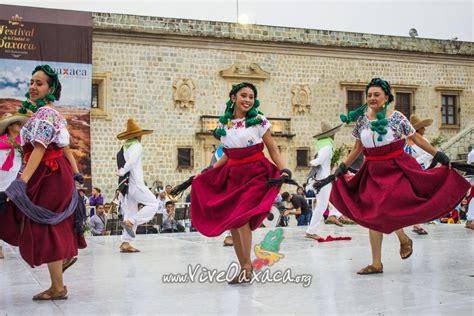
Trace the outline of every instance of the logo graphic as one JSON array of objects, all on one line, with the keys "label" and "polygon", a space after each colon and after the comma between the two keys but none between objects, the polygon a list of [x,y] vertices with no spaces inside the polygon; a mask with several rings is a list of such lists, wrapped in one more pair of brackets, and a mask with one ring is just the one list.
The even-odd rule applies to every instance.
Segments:
[{"label": "logo graphic", "polygon": [[272,266],[281,259],[284,258],[284,254],[279,253],[280,245],[284,238],[283,235],[283,229],[281,228],[276,229],[276,230],[268,232],[261,243],[254,246],[254,248],[257,259],[254,260],[252,264],[255,270],[259,270],[265,266],[271,267]]},{"label": "logo graphic", "polygon": [[15,26],[19,25],[21,27],[25,26],[22,24],[22,20],[23,18],[17,14],[13,16],[12,16],[9,21],[9,24],[13,25],[11,26]]}]

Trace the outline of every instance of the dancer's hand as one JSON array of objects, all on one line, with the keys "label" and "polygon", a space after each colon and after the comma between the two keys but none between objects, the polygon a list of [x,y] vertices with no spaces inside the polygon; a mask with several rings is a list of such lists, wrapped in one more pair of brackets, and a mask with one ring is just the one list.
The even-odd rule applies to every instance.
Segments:
[{"label": "dancer's hand", "polygon": [[78,182],[79,184],[83,185],[84,183],[84,178],[82,174],[81,173],[78,173],[74,174],[74,180]]},{"label": "dancer's hand", "polygon": [[345,163],[343,162],[342,162],[335,171],[334,176],[335,174],[336,178],[341,176],[347,173],[348,171],[348,169]]},{"label": "dancer's hand", "polygon": [[450,160],[448,156],[443,152],[441,151],[437,151],[433,159],[441,164],[446,166],[450,166]]},{"label": "dancer's hand", "polygon": [[119,169],[116,173],[116,175],[120,177],[124,176],[125,172],[124,174],[123,168]]},{"label": "dancer's hand", "polygon": [[285,169],[280,170],[280,177],[286,177],[290,179],[292,178],[292,174],[291,170],[287,169],[288,168],[283,168]]}]

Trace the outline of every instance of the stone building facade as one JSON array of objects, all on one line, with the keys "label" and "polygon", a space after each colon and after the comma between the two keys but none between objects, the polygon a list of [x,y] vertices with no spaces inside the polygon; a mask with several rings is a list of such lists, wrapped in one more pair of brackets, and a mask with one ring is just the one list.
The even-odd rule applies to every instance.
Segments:
[{"label": "stone building facade", "polygon": [[[97,85],[99,106],[93,110],[91,119],[93,184],[111,196],[116,183],[116,168],[115,155],[121,144],[114,136],[125,129],[126,119],[133,116],[142,127],[155,129],[155,133],[142,139],[145,150],[143,160],[146,181],[150,185],[157,179],[166,184],[177,184],[208,165],[216,141],[208,131],[215,126],[216,117],[223,113],[231,85],[244,80],[253,82],[258,86],[261,109],[267,117],[272,117],[274,137],[288,166],[295,171],[296,180],[304,182],[308,167],[297,167],[297,152],[304,155],[306,149],[309,160],[314,154],[313,135],[319,132],[321,119],[339,125],[338,115],[347,111],[348,91],[361,91],[371,78],[380,77],[389,80],[395,91],[409,97],[410,110],[423,118],[432,118],[435,122],[427,130],[427,138],[433,138],[441,134],[451,138],[470,126],[474,121],[474,43],[327,31],[175,19],[99,13],[95,13],[93,40],[93,82]],[[441,103],[445,95],[453,96],[458,121],[450,125],[442,124]],[[352,144],[351,125],[337,134],[336,145]],[[181,154],[191,154],[190,167],[178,166],[178,147]]]}]

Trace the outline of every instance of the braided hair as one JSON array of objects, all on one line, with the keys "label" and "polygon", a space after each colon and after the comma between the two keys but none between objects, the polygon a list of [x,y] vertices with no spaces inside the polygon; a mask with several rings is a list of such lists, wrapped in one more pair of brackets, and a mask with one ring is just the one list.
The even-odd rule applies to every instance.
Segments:
[{"label": "braided hair", "polygon": [[[371,130],[378,133],[377,141],[382,141],[385,134],[387,134],[386,126],[389,124],[385,117],[388,106],[395,99],[391,91],[391,88],[388,82],[382,79],[378,78],[373,78],[370,82],[366,87],[365,92],[367,96],[369,88],[374,87],[380,87],[388,97],[388,101],[384,104],[383,110],[376,114],[376,120],[372,121],[370,125]],[[347,116],[343,114],[339,115],[342,122],[348,124],[357,120],[360,116],[364,115],[367,107],[367,103],[352,111],[348,112]]]},{"label": "braided hair", "polygon": [[28,91],[24,96],[28,99],[22,102],[21,106],[18,112],[22,114],[26,114],[28,110],[30,110],[35,113],[38,109],[48,103],[53,102],[60,99],[61,93],[61,84],[58,78],[58,75],[51,66],[47,65],[39,65],[33,70],[32,75],[39,71],[43,71],[46,75],[48,84],[52,89],[43,99],[35,101],[36,105],[33,105],[30,101],[30,96]]},{"label": "braided hair", "polygon": [[[237,92],[246,87],[250,88],[254,93],[254,104],[250,110],[246,114],[246,127],[254,126],[255,125],[260,124],[264,121],[258,116],[259,114],[263,115],[263,113],[257,110],[261,102],[257,98],[257,91],[256,86],[252,84],[247,82],[243,82],[236,85],[233,85],[231,90],[229,93],[229,99],[226,103],[226,109],[223,115],[219,117],[219,121],[223,126],[228,125],[230,121],[234,118],[234,107],[235,105],[232,101],[232,96],[236,96]],[[213,132],[219,136],[225,136],[226,132],[223,127],[219,127]]]}]

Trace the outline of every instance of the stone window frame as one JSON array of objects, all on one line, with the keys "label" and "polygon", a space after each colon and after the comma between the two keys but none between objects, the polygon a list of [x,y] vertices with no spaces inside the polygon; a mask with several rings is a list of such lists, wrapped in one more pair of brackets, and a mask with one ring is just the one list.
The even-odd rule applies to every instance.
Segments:
[{"label": "stone window frame", "polygon": [[[363,99],[362,102],[365,102],[365,88],[367,84],[368,83],[356,82],[348,82],[344,81],[339,83],[343,91],[343,95],[342,93],[343,99],[344,110],[343,114],[348,112],[348,106],[347,108],[348,102],[348,95],[349,91],[359,91],[363,93],[362,95]],[[361,105],[364,103],[360,104]]]},{"label": "stone window frame", "polygon": [[93,73],[92,78],[92,84],[98,85],[98,108],[91,108],[91,117],[99,119],[112,120],[111,104],[112,94],[111,86],[112,80],[112,76],[111,72],[104,72],[100,73]]},{"label": "stone window frame", "polygon": [[[177,168],[178,170],[185,169],[193,169],[194,167],[194,148],[191,146],[178,146],[176,151],[177,157],[176,155]],[[188,165],[186,165],[180,164],[180,158],[179,160],[180,154],[180,150],[189,150],[189,160],[190,164]]]},{"label": "stone window frame", "polygon": [[[408,118],[413,114],[415,113],[416,108],[414,105],[414,96],[412,91],[401,91],[397,90],[399,91],[395,91],[395,104],[394,109],[402,113]],[[397,110],[397,99],[399,94],[408,94],[409,96],[409,111],[408,115],[405,113],[400,109],[398,108]]]},{"label": "stone window frame", "polygon": [[[446,129],[461,129],[460,115],[461,111],[461,97],[464,90],[463,88],[451,87],[447,87],[440,86],[434,88],[438,92],[439,98],[439,110],[438,114],[439,122],[439,128]],[[456,98],[454,114],[455,116],[455,124],[444,124],[442,121],[442,100],[443,96],[455,96]]]},{"label": "stone window frame", "polygon": [[419,87],[418,85],[398,84],[391,84],[392,92],[394,96],[394,103],[390,104],[392,105],[392,109],[395,110],[397,93],[405,93],[410,94],[410,115],[416,113],[415,95]]},{"label": "stone window frame", "polygon": [[[307,169],[309,166],[310,168],[310,159],[311,151],[309,147],[300,147],[296,148],[296,168],[299,169]],[[305,151],[307,155],[306,164],[304,165],[299,164],[298,157],[298,153]]]}]

